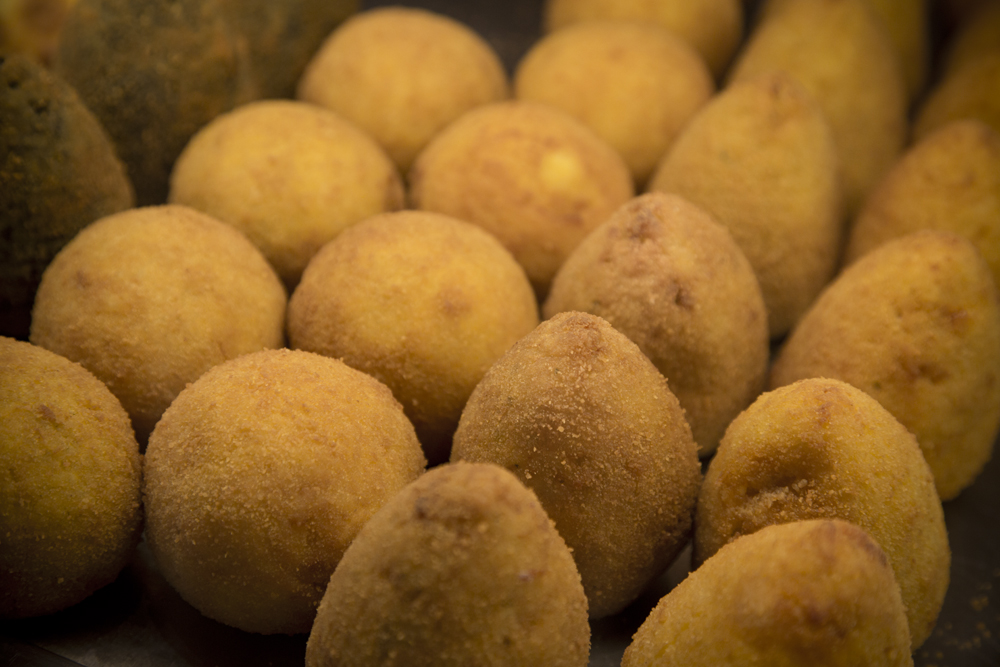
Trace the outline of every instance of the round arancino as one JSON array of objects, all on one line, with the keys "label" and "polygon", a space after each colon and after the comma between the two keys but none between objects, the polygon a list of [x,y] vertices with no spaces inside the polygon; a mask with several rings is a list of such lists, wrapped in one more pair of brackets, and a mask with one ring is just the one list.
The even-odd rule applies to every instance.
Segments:
[{"label": "round arancino", "polygon": [[500,58],[489,43],[468,26],[445,15],[421,9],[396,6],[375,8],[357,14],[333,31],[311,59],[297,86],[298,99],[331,109],[368,132],[382,145],[403,174],[408,171],[415,157],[434,136],[462,114],[479,105],[500,101],[509,95],[508,77]]},{"label": "round arancino", "polygon": [[535,102],[509,101],[481,106],[463,115],[435,137],[417,158],[410,173],[410,199],[414,208],[446,214],[476,224],[498,238],[523,267],[540,299],[544,297],[559,266],[582,239],[635,193],[630,171],[619,154],[588,127],[565,112]]},{"label": "round arancino", "polygon": [[337,114],[314,105],[287,100],[269,100],[250,103],[219,116],[202,128],[185,147],[171,171],[169,202],[197,209],[229,224],[245,234],[270,262],[289,290],[293,290],[310,259],[325,244],[349,226],[371,216],[403,207],[404,194],[402,181],[392,161],[370,135]]},{"label": "round arancino", "polygon": [[141,457],[127,414],[105,385],[78,364],[26,342],[0,337],[0,462],[0,611],[0,618],[22,618],[50,614],[74,605],[115,579],[131,559],[142,529],[143,515],[140,495]]},{"label": "round arancino", "polygon": [[431,463],[448,460],[452,437],[467,399],[490,366],[518,340],[538,325],[538,306],[526,274],[506,249],[494,238],[475,225],[443,215],[422,211],[403,211],[375,216],[353,226],[324,247],[309,265],[288,306],[288,333],[291,346],[337,358],[375,377],[388,385],[413,423]]},{"label": "round arancino", "polygon": [[30,341],[80,363],[106,384],[131,417],[140,445],[144,445],[157,420],[178,393],[212,366],[245,353],[283,346],[286,293],[279,279],[260,252],[238,230],[203,213],[178,205],[134,208],[96,220],[66,245],[44,272],[34,305]]},{"label": "round arancino", "polygon": [[146,541],[161,573],[186,601],[210,618],[246,631],[267,634],[308,632],[330,576],[355,535],[380,506],[423,472],[426,463],[411,425],[385,385],[337,360],[305,352],[284,349],[259,351],[216,366],[179,394],[152,434],[145,457],[143,490],[147,516]]}]

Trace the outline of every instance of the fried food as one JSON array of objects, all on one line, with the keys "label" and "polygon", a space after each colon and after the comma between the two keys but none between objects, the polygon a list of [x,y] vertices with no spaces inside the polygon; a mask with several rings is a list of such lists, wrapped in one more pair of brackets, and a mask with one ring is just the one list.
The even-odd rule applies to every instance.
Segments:
[{"label": "fried food", "polygon": [[0,56],[0,153],[3,157],[0,170],[0,238],[5,239],[0,246],[0,334],[26,339],[29,332],[31,307],[42,273],[54,256],[80,229],[99,218],[134,206],[133,189],[105,131],[69,84],[26,55]]},{"label": "fried food", "polygon": [[607,219],[615,209],[634,195],[634,187],[629,169],[617,152],[585,125],[565,113],[534,102],[510,101],[484,105],[466,113],[434,138],[417,158],[410,173],[410,198],[414,208],[441,213],[477,224],[498,238],[524,268],[539,298],[543,298],[559,266],[587,233]]},{"label": "fried food", "polygon": [[765,527],[755,533],[738,538],[721,549],[661,600],[639,629],[623,656],[622,667],[674,664],[717,667],[753,664],[780,665],[831,665],[912,666],[909,632],[899,589],[884,551],[864,530],[841,520],[812,520]]},{"label": "fried food", "polygon": [[837,518],[859,525],[883,548],[893,568],[906,610],[913,649],[921,645],[933,629],[949,583],[950,551],[942,507],[934,487],[934,478],[913,435],[872,397],[840,380],[812,378],[765,393],[731,424],[706,472],[697,505],[693,563],[705,563],[727,543],[768,526],[806,519]]},{"label": "fried food", "polygon": [[770,337],[779,338],[788,332],[836,272],[843,236],[843,217],[839,159],[829,122],[810,94],[790,75],[777,71],[734,82],[716,96],[690,120],[659,165],[649,185],[649,191],[673,192],[696,204],[726,226],[753,267],[766,305]]},{"label": "fried food", "polygon": [[402,180],[389,157],[368,134],[332,112],[313,105],[287,100],[268,100],[249,103],[215,118],[197,133],[185,147],[171,171],[169,202],[193,207],[239,229],[259,248],[291,291],[311,258],[322,246],[351,225],[376,214],[402,208],[404,196]]},{"label": "fried food", "polygon": [[904,145],[908,129],[906,90],[898,59],[887,34],[866,0],[802,0],[783,3],[760,22],[739,54],[728,76],[731,82],[776,70],[784,70],[803,85],[821,107],[832,129],[841,163],[845,207],[848,216],[853,218],[869,191],[894,162]]},{"label": "fried food", "polygon": [[260,96],[252,75],[248,46],[239,33],[234,30],[222,0],[78,0],[65,22],[54,59],[54,70],[72,85],[109,134],[133,184],[139,206],[165,203],[171,166],[192,135],[215,116]]},{"label": "fried food", "polygon": [[371,134],[385,149],[403,173],[407,172],[416,156],[436,134],[464,113],[480,105],[499,101],[509,96],[508,76],[494,48],[471,28],[447,16],[420,9],[401,7],[380,7],[357,14],[332,33],[312,57],[297,86],[297,98],[334,110]]},{"label": "fried food", "polygon": [[666,569],[688,542],[695,499],[701,478],[697,449],[682,410],[663,377],[634,344],[598,316],[571,311],[547,319],[498,360],[475,389],[464,410],[453,442],[452,461],[492,462],[510,470],[535,493],[571,549],[588,598],[591,619],[615,614],[636,598],[653,578]]},{"label": "fried food", "polygon": [[142,529],[143,517],[140,494],[141,457],[127,414],[107,388],[88,371],[64,358],[26,342],[0,337],[0,486],[0,619],[22,618],[50,614],[76,604],[115,579],[131,559]]},{"label": "fried food", "polygon": [[453,435],[466,400],[491,365],[538,324],[538,307],[530,284],[522,268],[494,237],[472,224],[442,215],[421,211],[402,211],[374,216],[343,232],[314,258],[288,304],[288,333],[291,346],[333,357],[374,376],[390,387],[414,425],[431,463],[447,461]]},{"label": "fried food", "polygon": [[541,39],[521,59],[514,76],[514,89],[516,98],[547,104],[562,110],[579,119],[617,150],[626,161],[637,184],[645,184],[657,163],[685,124],[714,95],[716,83],[700,55],[678,36],[655,25],[624,21],[593,21],[570,25]]},{"label": "fried food", "polygon": [[701,456],[712,454],[730,421],[764,390],[770,353],[766,309],[753,269],[727,230],[697,206],[676,195],[650,193],[631,200],[582,242],[561,267],[542,312],[546,318],[565,311],[583,311],[599,316],[633,341],[666,379],[670,389],[682,407]]},{"label": "fried food", "polygon": [[944,75],[922,100],[916,112],[912,128],[913,141],[920,141],[937,129],[953,121],[968,118],[978,119],[990,125],[995,131],[1000,132],[1000,49],[969,60]]},{"label": "fried food", "polygon": [[937,229],[955,233],[973,242],[991,269],[995,282],[1000,285],[1000,133],[981,121],[971,118],[952,122],[940,128],[910,148],[891,169],[872,192],[850,230],[845,260],[849,263],[889,240],[923,229]]},{"label": "fried food", "polygon": [[[924,0],[865,0],[880,25],[885,31],[895,52],[906,87],[908,100],[912,102],[924,91],[930,71],[931,60],[930,43],[931,39],[930,10],[931,3]],[[765,15],[794,0],[763,0],[759,10],[759,15]]]},{"label": "fried food", "polygon": [[925,230],[892,240],[867,254],[840,274],[798,324],[777,355],[771,371],[770,387],[779,387],[807,377],[828,377],[843,380],[871,395],[915,435],[933,473],[939,497],[949,501],[971,484],[990,458],[1000,425],[1000,306],[992,273],[972,242],[948,232]]},{"label": "fried food", "polygon": [[158,418],[184,387],[218,363],[252,351],[283,346],[286,293],[276,274],[256,248],[244,236],[230,226],[185,206],[172,205],[132,209],[104,217],[89,225],[58,253],[43,275],[34,305],[30,341],[81,364],[109,386],[131,417],[140,445],[144,445]]},{"label": "fried food", "polygon": [[621,19],[653,23],[683,38],[702,56],[716,78],[721,77],[740,45],[743,37],[744,9],[741,0],[661,0],[655,3],[644,0],[546,0],[543,4],[543,24],[546,32],[553,32],[579,22]]},{"label": "fried food", "polygon": [[267,634],[308,632],[329,578],[351,541],[377,509],[423,472],[425,461],[411,425],[386,386],[336,360],[301,351],[264,350],[218,365],[184,389],[163,416],[151,437],[145,459],[146,540],[161,572],[182,597],[208,617],[246,631]]},{"label": "fried food", "polygon": [[432,469],[392,498],[362,529],[331,578],[307,643],[306,667],[389,665],[415,667],[481,665],[485,666],[542,665],[557,667],[584,667],[589,662],[590,630],[587,620],[587,603],[571,553],[534,495],[507,471],[493,465],[457,463]]}]

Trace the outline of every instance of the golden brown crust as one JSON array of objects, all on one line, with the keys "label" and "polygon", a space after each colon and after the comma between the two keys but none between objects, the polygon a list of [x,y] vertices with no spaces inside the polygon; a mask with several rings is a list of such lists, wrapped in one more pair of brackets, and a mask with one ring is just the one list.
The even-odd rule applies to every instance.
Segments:
[{"label": "golden brown crust", "polygon": [[663,598],[636,633],[622,660],[622,667],[674,664],[714,666],[764,664],[785,667],[801,665],[838,665],[907,666],[913,664],[905,612],[893,572],[882,549],[862,528],[837,519],[799,521],[765,528],[727,544]]},{"label": "golden brown crust", "polygon": [[944,501],[953,498],[974,480],[991,456],[1000,424],[1000,306],[991,271],[970,241],[947,231],[923,230],[895,239],[875,249],[847,269],[823,293],[780,350],[771,371],[771,387],[778,387],[806,377],[831,377],[841,379],[870,394],[915,435],[934,475],[938,493]]},{"label": "golden brown crust", "polygon": [[870,396],[839,380],[815,378],[801,381],[764,394],[731,424],[708,470],[698,498],[693,559],[700,564],[730,541],[770,525],[807,519],[838,518],[861,526],[880,544],[892,564],[906,606],[914,649],[928,637],[940,610],[949,579],[950,551],[941,503],[934,488],[933,476],[912,434]]},{"label": "golden brown crust", "polygon": [[590,644],[587,603],[570,551],[549,520],[537,498],[510,473],[494,465],[455,463],[432,469],[393,498],[370,521],[351,545],[330,581],[307,645],[306,666],[311,667],[458,665],[550,665],[554,667],[581,667],[587,664]]},{"label": "golden brown crust", "polygon": [[716,91],[711,73],[698,53],[681,38],[657,26],[628,21],[591,21],[568,26],[545,37],[531,48],[519,62],[513,79],[516,98],[552,105],[579,119],[617,150],[625,160],[639,188],[645,184],[657,163],[685,125]]},{"label": "golden brown crust", "polygon": [[46,270],[36,296],[30,341],[80,363],[107,384],[131,416],[138,440],[144,444],[159,417],[184,386],[216,364],[251,351],[282,346],[286,295],[280,280],[257,249],[237,230],[193,209],[176,205],[132,209],[95,221],[63,248]]},{"label": "golden brown crust", "polygon": [[131,559],[142,529],[143,515],[140,499],[141,456],[126,413],[105,386],[83,367],[46,350],[24,342],[0,337],[0,484],[0,533],[4,545],[0,552],[0,618],[19,618],[49,614],[67,608],[114,580]]},{"label": "golden brown crust", "polygon": [[391,160],[370,136],[340,116],[314,105],[286,100],[264,100],[244,105],[217,117],[197,132],[181,153],[171,172],[169,203],[191,206],[239,229],[258,247],[291,291],[295,288],[306,265],[319,249],[348,227],[373,215],[402,208],[404,195],[402,180]]},{"label": "golden brown crust", "polygon": [[727,75],[731,82],[778,69],[786,71],[802,84],[818,103],[829,121],[838,150],[842,172],[845,209],[850,218],[856,214],[869,191],[894,162],[905,143],[907,132],[907,97],[902,73],[887,32],[865,0],[811,0],[785,3],[756,27]]},{"label": "golden brown crust", "polygon": [[523,101],[511,101],[484,105],[465,114],[436,136],[418,157],[410,173],[410,199],[415,208],[442,213],[477,224],[498,238],[523,266],[538,295],[543,298],[559,266],[588,232],[605,221],[616,208],[633,196],[634,188],[629,170],[618,153],[579,121],[564,113],[544,105]]},{"label": "golden brown crust", "polygon": [[423,472],[425,461],[412,427],[388,389],[376,380],[335,360],[302,351],[265,350],[216,366],[183,391],[166,412],[151,437],[146,456],[144,494],[147,511],[146,539],[164,577],[185,599],[209,617],[252,633],[306,633],[332,571],[361,526],[393,495]]},{"label": "golden brown crust", "polygon": [[653,193],[637,197],[618,209],[610,219],[591,234],[576,248],[558,272],[542,312],[547,318],[564,311],[581,311],[600,316],[635,343],[667,380],[670,390],[679,400],[702,456],[712,453],[730,421],[764,389],[769,355],[767,314],[754,271],[726,229],[699,208],[677,195]]},{"label": "golden brown crust", "polygon": [[451,460],[493,462],[510,470],[537,494],[557,528],[572,549],[588,596],[592,618],[616,613],[635,598],[651,580],[669,565],[688,541],[693,505],[701,476],[696,447],[679,404],[656,369],[632,342],[599,317],[577,312],[557,314],[519,342],[492,367],[469,399],[455,436]]},{"label": "golden brown crust", "polygon": [[716,78],[721,77],[742,42],[744,25],[744,10],[741,0],[702,0],[698,2],[687,0],[661,0],[655,3],[644,0],[546,0],[543,9],[544,30],[551,32],[578,22],[614,19],[648,21],[684,38],[700,54]]},{"label": "golden brown crust", "polygon": [[770,334],[773,339],[786,334],[836,272],[841,247],[844,225],[840,179],[840,163],[830,126],[820,107],[795,79],[783,72],[770,72],[730,84],[693,117],[664,157],[649,185],[649,191],[671,192],[683,196],[726,226],[754,269],[767,307]]},{"label": "golden brown crust", "polygon": [[370,133],[386,150],[405,175],[415,158],[431,139],[461,115],[477,106],[506,99],[509,95],[508,76],[492,45],[467,26],[445,15],[411,7],[394,6],[374,8],[355,15],[330,35],[312,57],[297,86],[297,98],[331,109]]},{"label": "golden brown crust", "polygon": [[1000,283],[1000,133],[981,121],[970,117],[946,124],[915,144],[903,155],[874,189],[852,225],[844,261],[851,264],[866,253],[892,239],[923,229],[938,229],[955,233],[972,241],[990,266],[995,282]]},{"label": "golden brown crust", "polygon": [[390,387],[413,422],[431,463],[447,461],[453,434],[466,401],[489,367],[516,342],[538,324],[538,305],[524,271],[496,239],[474,225],[447,216],[421,211],[404,211],[371,217],[346,231],[316,255],[288,306],[288,331],[291,346],[337,358],[380,379]]}]

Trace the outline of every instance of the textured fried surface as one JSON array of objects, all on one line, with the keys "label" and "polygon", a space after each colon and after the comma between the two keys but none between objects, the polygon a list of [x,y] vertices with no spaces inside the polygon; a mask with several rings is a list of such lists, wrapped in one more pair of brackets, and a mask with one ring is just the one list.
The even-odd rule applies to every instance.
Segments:
[{"label": "textured fried surface", "polygon": [[178,393],[213,365],[248,352],[283,346],[286,294],[280,280],[257,249],[237,230],[204,214],[180,205],[131,209],[93,222],[64,247],[45,271],[35,301],[30,341],[80,363],[107,384],[131,416],[140,444],[144,444],[159,417]]},{"label": "textured fried surface", "polygon": [[914,649],[927,638],[938,616],[949,581],[950,552],[943,513],[930,470],[912,434],[867,394],[838,380],[809,379],[766,393],[732,423],[708,469],[698,500],[693,562],[702,563],[729,542],[769,525],[816,518],[838,518],[861,526],[881,545],[893,567],[907,612]]},{"label": "textured fried surface", "polygon": [[945,231],[919,231],[884,244],[848,268],[831,284],[785,343],[771,369],[772,388],[806,377],[831,377],[843,380],[869,393],[915,435],[934,475],[939,496],[948,501],[974,480],[991,456],[1000,423],[1000,303],[991,271],[970,241]]},{"label": "textured fried surface", "polygon": [[656,2],[645,0],[546,0],[543,8],[545,29],[551,32],[578,22],[620,19],[652,23],[680,36],[697,51],[717,78],[723,74],[740,45],[743,37],[744,9],[741,0],[701,0],[695,3],[688,0],[660,0]]},{"label": "textured fried surface", "polygon": [[389,386],[411,419],[432,464],[448,460],[452,437],[467,399],[490,366],[518,340],[538,325],[538,308],[532,288],[520,266],[496,239],[474,225],[442,215],[419,211],[404,211],[376,216],[354,226],[324,248],[312,262],[288,306],[288,328],[290,345],[344,360],[349,365],[371,374]]},{"label": "textured fried surface", "polygon": [[543,38],[519,62],[514,78],[515,96],[519,99],[544,103],[563,110],[583,122],[617,150],[626,161],[638,186],[645,184],[657,163],[685,124],[715,93],[715,84],[711,73],[698,53],[679,37],[654,25],[625,21],[593,21],[568,26]]},{"label": "textured fried surface", "polygon": [[727,544],[662,599],[639,629],[623,658],[622,667],[676,664],[719,667],[754,664],[787,667],[806,665],[852,667],[859,665],[904,667],[912,664],[909,634],[902,600],[888,560],[879,545],[862,529],[841,520],[811,520],[771,526]]},{"label": "textured fried surface", "polygon": [[432,469],[389,501],[362,530],[335,571],[319,609],[307,647],[306,666],[316,667],[384,665],[388,667],[545,665],[555,667],[582,667],[587,664],[590,642],[586,599],[569,550],[552,525],[537,498],[507,471],[493,465],[458,463]]},{"label": "textured fried surface", "polygon": [[32,302],[44,269],[62,247],[83,227],[99,218],[131,207],[135,203],[132,187],[105,131],[67,83],[25,55],[0,56],[0,167],[0,239],[0,311],[0,334],[27,338]]},{"label": "textured fried surface", "polygon": [[902,71],[887,32],[865,0],[805,0],[783,3],[757,26],[740,52],[728,75],[731,82],[778,69],[786,71],[803,85],[821,107],[831,126],[841,162],[846,212],[853,218],[868,192],[895,161],[905,142],[907,131],[907,97]]},{"label": "textured fried surface", "polygon": [[129,561],[140,536],[143,519],[140,497],[141,457],[126,412],[103,384],[79,365],[30,343],[0,337],[0,572],[0,618],[17,618],[49,614],[73,605],[114,580]]},{"label": "textured fried surface", "polygon": [[701,476],[696,447],[680,406],[661,375],[637,346],[599,317],[577,312],[558,314],[528,334],[492,367],[470,397],[455,435],[452,459],[496,463],[515,473],[538,497],[571,549],[587,593],[591,617],[607,616],[622,609],[674,560],[689,538],[694,504]]},{"label": "textured fried surface", "polygon": [[501,240],[523,266],[538,295],[543,298],[559,266],[586,234],[605,220],[635,193],[631,175],[621,156],[590,129],[564,112],[533,102],[512,101],[483,105],[465,114],[436,136],[417,158],[410,173],[410,197],[415,208],[447,214],[477,224]]},{"label": "textured fried surface", "polygon": [[764,390],[769,356],[767,316],[760,288],[751,266],[727,230],[698,207],[675,195],[652,193],[635,198],[620,209],[576,248],[558,272],[542,313],[548,317],[563,311],[584,311],[602,317],[636,344],[667,380],[670,389],[680,402],[701,454],[711,454],[731,420]]},{"label": "textured fried surface", "polygon": [[811,96],[790,76],[781,72],[771,72],[731,84],[710,101],[685,127],[660,164],[649,185],[649,190],[677,193],[699,206],[727,227],[753,267],[766,303],[771,337],[784,336],[834,275],[839,257],[844,226],[839,159],[829,123]]},{"label": "textured fried surface", "polygon": [[990,266],[995,282],[1000,283],[1000,133],[981,121],[970,118],[948,123],[909,149],[874,189],[852,227],[846,252],[846,262],[853,262],[862,255],[892,239],[923,229],[939,229],[955,233],[972,241]]},{"label": "textured fried surface", "polygon": [[263,633],[307,633],[329,578],[351,540],[380,506],[423,471],[425,461],[412,428],[386,386],[338,361],[301,351],[266,350],[218,365],[181,393],[152,433],[146,456],[144,494],[147,511],[147,542],[165,578],[190,603],[211,618],[247,631]]},{"label": "textured fried surface", "polygon": [[193,207],[230,224],[245,234],[261,251],[292,291],[309,261],[320,248],[347,227],[373,215],[403,207],[403,182],[389,158],[370,136],[339,116],[313,105],[285,100],[268,100],[247,104],[217,117],[199,131],[183,149],[171,173],[169,202]]},{"label": "textured fried surface", "polygon": [[510,94],[507,73],[492,46],[469,27],[447,16],[424,10],[398,6],[368,10],[353,17],[330,35],[312,57],[297,87],[297,98],[331,109],[369,132],[387,151],[403,173],[407,172],[416,156],[436,134],[464,113],[480,105],[505,99]]}]

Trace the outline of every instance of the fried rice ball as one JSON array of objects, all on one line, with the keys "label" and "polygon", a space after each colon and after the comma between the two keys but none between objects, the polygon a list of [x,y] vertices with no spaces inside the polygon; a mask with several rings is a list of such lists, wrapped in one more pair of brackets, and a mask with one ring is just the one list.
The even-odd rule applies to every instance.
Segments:
[{"label": "fried rice ball", "polygon": [[591,619],[615,614],[636,599],[653,578],[662,573],[688,543],[696,494],[702,478],[697,449],[679,403],[656,368],[630,340],[597,315],[567,311],[544,321],[494,364],[469,398],[455,435],[451,460],[492,463],[506,467],[534,492],[572,550],[588,599]]},{"label": "fried rice ball", "polygon": [[565,311],[585,311],[601,317],[634,342],[667,380],[670,389],[682,406],[701,455],[712,454],[730,421],[759,395],[765,386],[770,352],[766,308],[753,269],[727,230],[697,206],[674,194],[650,193],[631,200],[580,244],[561,267],[542,310],[546,318]]},{"label": "fried rice ball", "polygon": [[348,549],[329,582],[307,644],[305,667],[385,665],[403,667],[544,665],[548,667],[583,667],[588,664],[590,641],[586,598],[570,551],[535,496],[509,472],[495,465],[457,463],[434,468],[401,491],[371,518]]},{"label": "fried rice ball", "polygon": [[971,241],[949,232],[924,229],[890,241],[873,250],[842,272],[808,311],[780,349],[771,368],[770,387],[779,387],[807,377],[838,378],[870,394],[915,435],[933,474],[941,500],[951,500],[973,482],[991,456],[1000,427],[1000,304],[992,272]]},{"label": "fried rice ball", "polygon": [[0,246],[0,334],[23,339],[28,338],[31,306],[44,269],[60,249],[83,227],[99,218],[134,206],[133,188],[104,128],[84,105],[77,93],[60,77],[25,55],[0,55],[0,174],[0,238],[5,239]]},{"label": "fried rice ball", "polygon": [[701,109],[684,128],[653,174],[648,190],[676,193],[697,205],[727,227],[753,267],[765,301],[771,339],[784,337],[836,272],[844,233],[840,163],[832,132],[823,111],[804,87],[788,74],[776,71],[730,84]]},{"label": "fried rice ball", "polygon": [[626,21],[594,21],[571,25],[548,35],[535,44],[520,61],[514,74],[514,90],[517,99],[539,102],[561,109],[585,123],[623,156],[639,188],[646,182],[658,162],[686,123],[715,93],[715,83],[701,56],[678,36],[655,25]]},{"label": "fried rice ball", "polygon": [[208,617],[243,630],[262,634],[308,632],[330,576],[353,538],[376,510],[424,471],[425,461],[412,427],[388,389],[374,379],[333,359],[305,352],[285,350],[263,350],[218,365],[182,391],[153,431],[145,459],[146,540],[160,571],[181,596]]},{"label": "fried rice ball", "polygon": [[374,216],[345,231],[314,258],[288,304],[288,330],[290,346],[338,358],[389,385],[415,427],[430,462],[439,463],[448,460],[452,436],[469,395],[492,364],[538,324],[538,307],[530,284],[522,268],[494,237],[472,224],[442,215],[420,211],[403,211]]},{"label": "fried rice ball", "polygon": [[290,290],[294,289],[311,257],[327,242],[349,226],[370,216],[402,208],[404,195],[401,178],[388,156],[368,134],[330,111],[308,104],[286,100],[267,100],[249,103],[219,116],[202,128],[183,149],[171,173],[169,202],[193,207],[239,229],[260,249]]},{"label": "fried rice ball", "polygon": [[1000,285],[1000,133],[981,121],[970,117],[947,124],[914,145],[901,157],[872,192],[852,226],[844,259],[848,264],[889,240],[923,229],[939,229],[956,233],[973,242],[991,268],[995,282]]},{"label": "fried rice ball", "polygon": [[104,384],[78,364],[26,342],[0,336],[0,482],[0,619],[22,618],[50,614],[76,604],[115,579],[131,559],[140,537],[143,520],[140,492],[141,456],[126,412]]},{"label": "fried rice ball", "polygon": [[618,153],[586,126],[564,112],[535,102],[509,101],[483,105],[463,115],[438,134],[418,156],[410,173],[410,198],[414,208],[446,214],[479,225],[499,239],[523,266],[539,298],[543,298],[559,266],[582,239],[635,193],[629,169]]},{"label": "fried rice ball", "polygon": [[622,667],[634,667],[669,664],[711,667],[750,665],[866,665],[871,667],[912,666],[909,632],[904,607],[892,568],[883,550],[863,529],[842,520],[816,520],[768,526],[727,544],[662,599],[636,632],[622,659]]},{"label": "fried rice ball", "polygon": [[799,0],[782,3],[758,24],[739,53],[728,75],[729,83],[781,69],[797,80],[818,103],[830,124],[840,160],[845,207],[848,217],[855,216],[868,192],[896,160],[905,143],[909,129],[907,111],[908,99],[901,67],[888,33],[867,0]]},{"label": "fried rice ball", "polygon": [[721,78],[742,41],[744,26],[744,8],[740,0],[614,0],[544,0],[543,5],[543,27],[548,32],[557,31],[575,23],[591,21],[624,20],[648,22],[664,28],[684,39],[701,55],[716,78]]},{"label": "fried rice ball", "polygon": [[956,120],[974,118],[989,124],[995,131],[1000,132],[1000,49],[967,60],[946,73],[929,91],[921,101],[913,119],[912,132],[914,141],[920,141],[937,129]]},{"label": "fried rice ball", "polygon": [[402,172],[407,172],[416,156],[436,134],[464,113],[480,105],[499,101],[509,97],[508,76],[498,55],[486,40],[466,25],[447,16],[422,9],[395,6],[370,9],[355,15],[331,34],[312,57],[297,86],[296,98],[331,109],[367,131],[382,145]]},{"label": "fried rice ball", "polygon": [[941,502],[935,490],[933,476],[913,435],[871,396],[837,379],[806,379],[764,394],[731,424],[707,470],[697,503],[693,561],[698,566],[714,556],[727,543],[771,525],[807,519],[838,518],[855,524],[867,531],[885,551],[901,590],[914,650],[932,633],[949,583],[950,551]]},{"label": "fried rice ball", "polygon": [[259,251],[236,229],[196,210],[176,205],[135,208],[99,219],[84,229],[61,250],[43,274],[34,305],[30,341],[81,364],[106,384],[130,415],[140,445],[144,445],[157,420],[180,391],[214,365],[245,353],[284,345],[285,288]]}]

